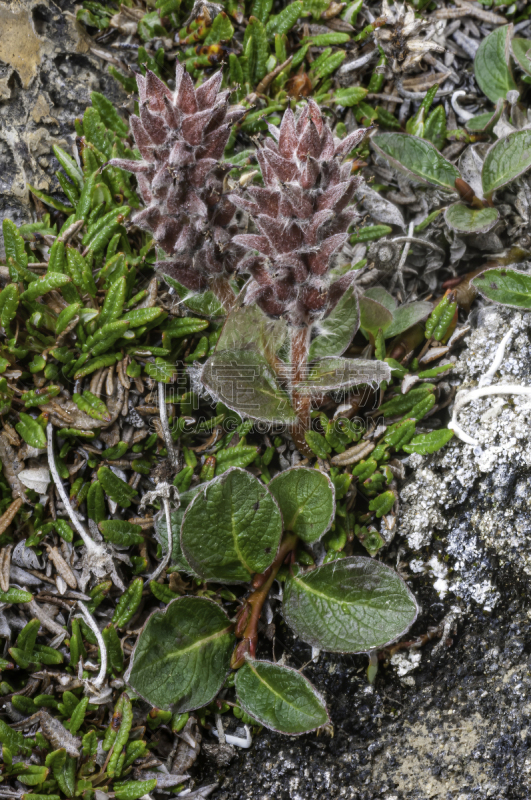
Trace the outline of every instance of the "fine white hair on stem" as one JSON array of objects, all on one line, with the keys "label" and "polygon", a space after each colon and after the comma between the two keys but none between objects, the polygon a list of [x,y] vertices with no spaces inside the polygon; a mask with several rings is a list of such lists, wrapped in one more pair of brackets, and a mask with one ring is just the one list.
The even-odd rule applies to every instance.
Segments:
[{"label": "fine white hair on stem", "polygon": [[180,469],[180,459],[178,454],[175,449],[169,426],[166,406],[165,385],[163,382],[158,382],[158,389],[159,411],[161,425],[168,456],[172,465],[177,469]]},{"label": "fine white hair on stem", "polygon": [[458,393],[453,407],[452,418],[448,426],[460,439],[470,445],[477,446],[480,442],[473,438],[466,433],[457,421],[457,414],[463,407],[474,400],[487,396],[504,395],[531,396],[531,387],[527,387],[516,384],[499,384],[499,385],[483,387]]},{"label": "fine white hair on stem", "polygon": [[97,639],[98,645],[100,649],[101,659],[101,664],[99,673],[96,679],[92,683],[95,689],[100,689],[105,679],[107,668],[107,651],[103,637],[95,621],[82,601],[78,600],[78,606],[82,613],[84,620],[93,632]]},{"label": "fine white hair on stem", "polygon": [[506,347],[513,335],[513,331],[511,328],[502,339],[496,351],[494,359],[491,365],[485,374],[479,379],[479,387],[490,385],[504,358]]},{"label": "fine white hair on stem", "polygon": [[169,563],[173,552],[173,531],[171,523],[170,504],[168,497],[161,497],[164,509],[167,529],[167,553],[157,568],[150,577],[146,579],[146,583],[150,581],[156,580]]},{"label": "fine white hair on stem", "polygon": [[47,426],[47,452],[50,472],[66,511],[73,524],[83,541],[88,551],[93,551],[101,549],[88,534],[81,524],[74,511],[57,470],[54,457],[53,446],[53,427],[50,421]]}]

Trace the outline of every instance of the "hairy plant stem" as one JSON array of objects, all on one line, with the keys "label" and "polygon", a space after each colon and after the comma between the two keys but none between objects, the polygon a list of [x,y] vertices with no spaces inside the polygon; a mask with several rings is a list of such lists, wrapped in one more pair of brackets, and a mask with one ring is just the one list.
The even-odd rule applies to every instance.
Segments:
[{"label": "hairy plant stem", "polygon": [[291,330],[290,354],[290,364],[292,373],[291,384],[292,390],[291,395],[293,408],[297,416],[297,421],[292,428],[291,436],[299,451],[305,455],[309,456],[313,455],[305,440],[305,433],[309,428],[310,422],[311,396],[307,394],[298,394],[297,387],[307,378],[308,368],[308,357],[310,341],[310,326],[295,328]]},{"label": "hairy plant stem", "polygon": [[218,300],[221,303],[225,310],[226,314],[229,314],[232,310],[235,303],[236,297],[227,277],[217,276],[212,280],[211,289]]},{"label": "hairy plant stem", "polygon": [[[254,575],[253,584],[254,590],[246,600],[240,612],[236,626],[236,635],[241,636],[242,640],[235,649],[232,658],[231,665],[232,669],[239,669],[245,662],[245,655],[248,654],[254,657],[258,638],[258,624],[264,604],[279,570],[288,554],[294,550],[299,538],[293,533],[287,533],[281,543],[276,557],[272,565],[262,575]],[[238,627],[245,624],[244,632],[240,634]]]}]

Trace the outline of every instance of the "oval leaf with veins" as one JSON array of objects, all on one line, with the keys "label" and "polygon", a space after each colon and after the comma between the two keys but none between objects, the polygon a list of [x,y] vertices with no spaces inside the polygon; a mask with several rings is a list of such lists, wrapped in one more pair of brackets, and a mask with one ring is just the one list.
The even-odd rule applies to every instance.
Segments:
[{"label": "oval leaf with veins", "polygon": [[512,51],[515,59],[521,68],[527,75],[531,76],[531,41],[515,37],[511,43]]},{"label": "oval leaf with veins", "polygon": [[335,512],[335,491],[334,486],[328,476],[314,469],[302,467],[295,467],[281,472],[268,484],[268,488],[279,504],[283,519],[285,530],[292,531],[305,542],[310,543],[314,542],[321,538],[330,527],[333,521]]},{"label": "oval leaf with veins", "polygon": [[445,159],[431,143],[425,140],[409,134],[397,133],[380,133],[372,137],[371,142],[376,150],[383,156],[398,170],[423,183],[437,186],[447,191],[455,191],[455,180],[461,176],[455,166]]},{"label": "oval leaf with veins", "polygon": [[499,218],[499,212],[494,208],[473,209],[463,203],[458,202],[448,207],[445,213],[445,220],[448,226],[458,233],[483,233],[488,231],[495,225]]},{"label": "oval leaf with veins", "polygon": [[171,601],[163,612],[157,610],[148,619],[137,641],[125,679],[128,685],[139,695],[155,707],[162,709],[171,709],[176,713],[182,713],[202,707],[210,702],[218,693],[230,668],[230,659],[235,640],[230,620],[222,609],[214,602],[205,598],[185,596]]},{"label": "oval leaf with veins", "polygon": [[283,610],[284,619],[300,639],[312,646],[332,652],[363,652],[386,645],[403,635],[415,621],[418,611],[415,599],[405,583],[394,570],[370,558],[358,557],[347,557],[329,563],[304,574],[297,566],[285,583]]},{"label": "oval leaf with veins", "polygon": [[513,26],[508,24],[495,30],[483,39],[478,48],[474,62],[474,71],[477,83],[485,95],[494,103],[501,99],[505,99],[507,92],[517,88],[509,68],[510,58],[510,44]]},{"label": "oval leaf with veins", "polygon": [[507,268],[494,268],[483,272],[472,280],[472,285],[485,297],[498,304],[527,309],[531,309],[531,275]]},{"label": "oval leaf with veins", "polygon": [[262,573],[270,566],[276,555],[282,533],[282,517],[276,501],[265,486],[249,472],[239,468],[231,468],[221,476],[211,481],[198,493],[185,513],[181,529],[181,541],[182,553],[194,572],[204,580],[215,580],[223,583],[248,581],[253,572]]},{"label": "oval leaf with veins", "polygon": [[522,130],[511,133],[495,142],[489,150],[485,159],[482,172],[482,183],[485,196],[489,196],[496,190],[513,181],[531,167],[531,130]]},{"label": "oval leaf with veins", "polygon": [[249,657],[243,667],[237,671],[235,685],[238,701],[243,710],[263,725],[273,730],[286,734],[297,735],[311,731],[329,722],[329,717],[323,699],[309,681],[296,670],[268,662],[254,660]]}]

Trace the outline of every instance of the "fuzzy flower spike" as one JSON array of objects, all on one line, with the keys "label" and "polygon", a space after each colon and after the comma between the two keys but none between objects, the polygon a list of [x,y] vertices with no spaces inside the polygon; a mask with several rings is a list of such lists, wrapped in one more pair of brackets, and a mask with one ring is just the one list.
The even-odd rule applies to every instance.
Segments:
[{"label": "fuzzy flower spike", "polygon": [[361,179],[351,175],[351,164],[342,164],[344,156],[359,144],[367,134],[367,129],[354,131],[342,140],[335,139],[318,106],[311,99],[296,119],[290,108],[285,111],[280,128],[268,127],[273,138],[267,138],[257,155],[265,186],[248,188],[248,198],[230,195],[232,202],[249,213],[258,233],[236,235],[233,241],[251,251],[238,265],[239,270],[252,276],[246,297],[246,303],[256,303],[269,316],[283,316],[293,327],[306,328],[319,319],[335,304],[350,282],[350,278],[332,284],[329,274],[333,256],[346,242],[348,228],[359,215],[355,207],[350,205]]},{"label": "fuzzy flower spike", "polygon": [[141,228],[152,233],[156,243],[168,256],[168,260],[157,263],[158,269],[192,290],[212,289],[226,301],[232,292],[226,281],[231,267],[230,249],[232,233],[230,226],[235,207],[222,193],[224,176],[232,165],[220,162],[233,125],[246,111],[240,107],[229,108],[229,91],[220,92],[222,73],[218,72],[196,89],[190,76],[181,64],[176,67],[176,84],[173,92],[151,71],[137,77],[139,96],[139,115],[130,118],[131,129],[142,160],[112,159],[111,164],[136,174],[139,191],[145,206],[133,216],[132,221]]}]

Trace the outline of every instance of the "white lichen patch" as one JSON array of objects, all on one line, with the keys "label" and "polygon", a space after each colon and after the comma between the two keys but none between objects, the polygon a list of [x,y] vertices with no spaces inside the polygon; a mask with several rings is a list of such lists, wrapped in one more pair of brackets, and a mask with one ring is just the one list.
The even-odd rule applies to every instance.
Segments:
[{"label": "white lichen patch", "polygon": [[[403,536],[416,556],[415,564],[425,560],[441,600],[449,590],[467,602],[478,603],[487,611],[493,608],[499,598],[491,553],[496,555],[500,564],[510,561],[527,574],[531,574],[531,397],[524,394],[508,393],[474,398],[462,405],[456,416],[459,426],[478,444],[470,445],[456,438],[442,451],[433,456],[409,458],[406,463],[415,469],[413,478],[401,491],[401,513],[397,536]],[[453,380],[459,392],[469,392],[488,385],[496,392],[496,387],[513,386],[519,391],[531,390],[531,314],[495,307],[480,310],[477,328],[470,336],[453,372]],[[447,566],[439,557],[431,557],[430,548],[436,538],[443,544],[442,555],[450,556]],[[498,368],[492,375],[487,374],[493,361]],[[509,332],[504,348],[499,344]]]}]

